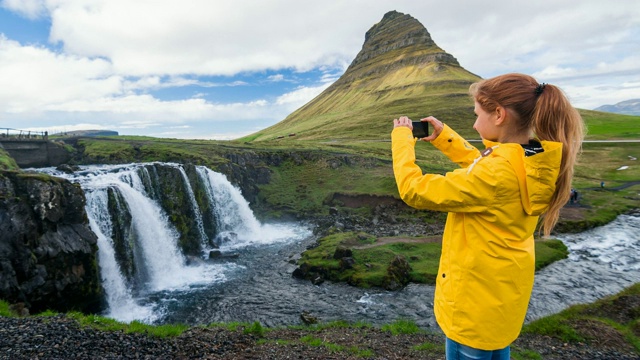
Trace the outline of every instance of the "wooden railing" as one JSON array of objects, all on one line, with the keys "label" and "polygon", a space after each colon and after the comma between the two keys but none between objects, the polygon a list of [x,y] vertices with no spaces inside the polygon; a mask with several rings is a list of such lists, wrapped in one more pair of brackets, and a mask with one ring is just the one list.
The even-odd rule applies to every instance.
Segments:
[{"label": "wooden railing", "polygon": [[28,141],[37,140],[48,140],[48,131],[41,132],[28,130],[23,130],[8,128],[0,128],[0,141],[21,141],[30,140]]}]

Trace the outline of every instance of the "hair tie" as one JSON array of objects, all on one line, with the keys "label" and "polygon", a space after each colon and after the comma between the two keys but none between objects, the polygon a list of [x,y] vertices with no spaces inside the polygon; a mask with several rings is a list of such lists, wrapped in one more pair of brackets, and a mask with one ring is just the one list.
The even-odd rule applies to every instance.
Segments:
[{"label": "hair tie", "polygon": [[537,85],[534,92],[536,96],[539,96],[544,90],[547,84],[546,83],[542,83]]}]

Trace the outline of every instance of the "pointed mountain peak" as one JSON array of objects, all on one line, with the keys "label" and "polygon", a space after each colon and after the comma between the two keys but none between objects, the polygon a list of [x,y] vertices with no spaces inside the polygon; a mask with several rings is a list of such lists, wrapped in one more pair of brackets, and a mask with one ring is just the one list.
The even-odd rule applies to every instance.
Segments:
[{"label": "pointed mountain peak", "polygon": [[[468,121],[473,111],[473,104],[469,101],[468,87],[480,78],[462,68],[454,57],[437,46],[424,26],[412,16],[394,11],[385,14],[380,22],[373,25],[366,33],[362,48],[343,75],[319,95],[278,123],[249,137],[252,140],[284,140],[367,139],[388,139],[390,120],[400,115],[407,115],[416,120],[429,114],[443,116],[451,124]],[[297,134],[291,138],[287,134]]]},{"label": "pointed mountain peak", "polygon": [[364,43],[361,50],[352,62],[339,82],[352,81],[354,76],[361,77],[363,70],[367,76],[373,72],[378,73],[385,73],[395,68],[409,65],[433,63],[445,64],[458,67],[460,66],[458,62],[454,57],[438,47],[425,27],[417,20],[411,16],[394,10],[386,13],[380,22],[373,25],[366,33]]},{"label": "pointed mountain peak", "polygon": [[352,63],[352,67],[369,59],[381,56],[391,51],[402,50],[403,52],[418,51],[424,51],[428,50],[435,51],[448,55],[447,62],[459,66],[457,60],[452,56],[446,53],[438,47],[425,27],[417,20],[409,15],[394,11],[387,12],[380,22],[372,26],[367,32],[365,36],[365,41],[361,50]]}]

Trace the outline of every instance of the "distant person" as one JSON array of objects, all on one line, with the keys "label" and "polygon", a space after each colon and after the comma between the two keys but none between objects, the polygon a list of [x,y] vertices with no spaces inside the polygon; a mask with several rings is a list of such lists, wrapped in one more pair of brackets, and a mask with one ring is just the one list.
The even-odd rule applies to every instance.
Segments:
[{"label": "distant person", "polygon": [[602,180],[600,184],[601,188],[604,188],[605,186],[605,182],[603,181]]},{"label": "distant person", "polygon": [[394,120],[392,136],[393,167],[399,193],[405,202],[415,208],[448,212],[442,243],[442,251],[436,285],[434,310],[437,321],[447,337],[446,346],[447,359],[509,359],[511,343],[518,337],[525,318],[534,280],[535,263],[534,248],[534,233],[539,222],[544,235],[549,235],[557,222],[560,210],[569,200],[574,164],[584,136],[583,120],[560,89],[554,85],[539,83],[532,77],[521,74],[508,74],[480,81],[469,88],[475,103],[476,120],[473,127],[481,136],[486,148],[481,151],[472,146],[445,124],[431,116],[420,120],[432,124],[433,133],[422,139],[430,142],[462,168],[444,174],[424,174],[416,163],[411,120],[404,116]]}]

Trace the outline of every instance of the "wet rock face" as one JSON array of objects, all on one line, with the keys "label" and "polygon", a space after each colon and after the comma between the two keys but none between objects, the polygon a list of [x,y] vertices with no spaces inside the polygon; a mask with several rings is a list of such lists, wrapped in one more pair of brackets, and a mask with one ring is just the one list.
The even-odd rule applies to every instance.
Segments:
[{"label": "wet rock face", "polygon": [[84,208],[85,198],[80,187],[67,181],[39,175],[33,175],[4,172],[0,172],[0,298],[12,303],[23,303],[33,313],[49,309],[60,311],[75,310],[90,311],[99,311],[102,307],[102,289],[100,282],[97,258],[97,237],[90,229]]}]

